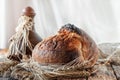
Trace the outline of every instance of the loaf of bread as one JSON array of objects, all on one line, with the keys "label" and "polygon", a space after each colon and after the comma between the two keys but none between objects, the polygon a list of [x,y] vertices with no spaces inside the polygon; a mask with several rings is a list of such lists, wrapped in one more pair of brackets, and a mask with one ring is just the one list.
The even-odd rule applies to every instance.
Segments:
[{"label": "loaf of bread", "polygon": [[59,33],[55,35],[47,38],[42,41],[39,43],[37,45],[34,49],[32,55],[33,59],[40,63],[41,64],[65,64],[79,57],[79,61],[90,61],[89,64],[90,68],[91,67],[94,65],[98,58],[98,49],[95,42],[93,40],[87,33],[73,25],[69,24],[65,25],[57,32]]}]

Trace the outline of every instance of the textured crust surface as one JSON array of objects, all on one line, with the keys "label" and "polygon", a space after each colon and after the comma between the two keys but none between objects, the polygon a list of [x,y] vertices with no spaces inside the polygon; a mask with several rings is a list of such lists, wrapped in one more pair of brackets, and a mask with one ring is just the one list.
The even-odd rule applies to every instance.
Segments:
[{"label": "textured crust surface", "polygon": [[88,65],[88,68],[90,65],[90,67],[94,65],[98,57],[98,49],[94,41],[82,30],[81,29],[77,31],[81,31],[78,33],[74,31],[72,31],[68,29],[62,28],[64,29],[60,29],[59,33],[56,35],[48,38],[39,43],[35,48],[33,52],[33,58],[40,63],[53,63],[58,64],[56,63],[60,64],[60,63],[62,64],[67,63],[73,60],[78,57],[80,57],[80,61],[82,61],[86,60],[90,61]]},{"label": "textured crust surface", "polygon": [[[78,57],[80,52],[79,52],[77,47],[80,46],[81,46],[80,43],[79,38],[81,38],[77,35],[73,33],[72,35],[71,33],[67,35],[62,34],[60,35],[56,35],[45,40],[40,43],[39,43],[35,49],[36,49],[34,53],[33,54],[33,58],[38,59],[37,61],[39,61],[41,63],[66,63],[71,61]],[[70,36],[73,35],[75,36]],[[79,37],[78,39],[76,38]]]}]

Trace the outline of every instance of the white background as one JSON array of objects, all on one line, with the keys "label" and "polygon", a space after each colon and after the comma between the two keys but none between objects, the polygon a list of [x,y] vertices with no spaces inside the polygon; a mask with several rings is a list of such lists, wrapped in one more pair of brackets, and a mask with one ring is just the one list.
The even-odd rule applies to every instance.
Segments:
[{"label": "white background", "polygon": [[53,35],[57,32],[60,27],[68,23],[74,24],[75,25],[87,32],[95,41],[97,44],[100,43],[109,42],[113,43],[116,42],[120,42],[120,0],[0,0],[0,48],[4,48],[8,47],[8,39],[15,33],[15,29],[17,25],[18,18],[20,17],[22,10],[23,9],[27,6],[29,6],[33,7],[36,13],[35,22],[35,28],[38,34],[43,38]]}]

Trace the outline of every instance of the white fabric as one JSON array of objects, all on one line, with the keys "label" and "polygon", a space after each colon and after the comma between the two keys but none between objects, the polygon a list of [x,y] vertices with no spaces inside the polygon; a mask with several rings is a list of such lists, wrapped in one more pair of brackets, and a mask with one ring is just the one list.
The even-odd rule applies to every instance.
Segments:
[{"label": "white fabric", "polygon": [[35,22],[35,28],[38,34],[43,38],[47,37],[56,33],[59,28],[65,24],[70,23],[75,25],[87,32],[95,41],[96,43],[109,42],[120,42],[120,0],[1,0],[0,3],[0,14],[1,12],[0,19],[0,42],[0,48],[3,48],[8,47],[8,40],[15,32],[15,28],[17,25],[18,18],[20,17],[22,10],[23,9],[27,6],[29,6],[33,7],[36,13]]}]

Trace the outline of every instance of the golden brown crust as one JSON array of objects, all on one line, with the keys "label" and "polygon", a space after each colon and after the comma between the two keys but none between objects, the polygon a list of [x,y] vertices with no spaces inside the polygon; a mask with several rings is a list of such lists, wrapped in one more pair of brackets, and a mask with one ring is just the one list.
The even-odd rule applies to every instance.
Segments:
[{"label": "golden brown crust", "polygon": [[50,37],[44,40],[38,44],[35,48],[33,52],[33,55],[32,55],[34,59],[40,63],[47,63],[58,64],[56,63],[60,64],[64,64],[69,62],[73,60],[78,57],[80,57],[80,61],[84,61],[86,60],[90,61],[88,65],[88,67],[92,67],[95,63],[97,61],[98,55],[98,49],[95,43],[84,31],[80,29],[80,34],[77,33],[73,31],[67,30],[63,30],[61,29],[57,35]]},{"label": "golden brown crust", "polygon": [[[33,58],[34,58],[38,61],[40,62],[38,63],[65,63],[69,62],[73,60],[78,56],[79,56],[77,46],[81,46],[80,45],[79,39],[77,39],[78,35],[74,34],[75,33],[71,34],[71,33],[68,35],[60,34],[59,36],[57,35],[51,37],[45,40],[38,44],[36,48],[34,49],[36,49],[34,52],[36,53],[33,53]],[[70,35],[76,35],[76,36],[71,37],[73,36]],[[35,52],[37,49],[38,51],[39,52]]]},{"label": "golden brown crust", "polygon": [[90,66],[93,66],[96,62],[98,58],[98,52],[99,52],[96,44],[88,34],[86,34],[82,29],[81,32],[82,30],[82,35],[80,35],[82,38],[84,40],[80,43],[82,43],[82,50],[83,56],[85,60],[89,60],[90,62],[89,61]]}]

